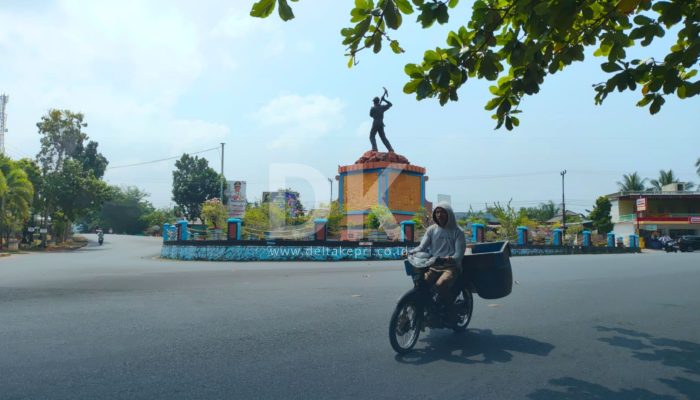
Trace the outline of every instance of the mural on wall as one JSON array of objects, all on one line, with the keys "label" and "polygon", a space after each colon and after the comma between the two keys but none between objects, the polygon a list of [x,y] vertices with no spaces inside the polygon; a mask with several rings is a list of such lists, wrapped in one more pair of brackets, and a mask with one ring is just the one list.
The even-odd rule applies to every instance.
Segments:
[{"label": "mural on wall", "polygon": [[314,261],[375,260],[400,260],[409,248],[403,246],[381,247],[344,247],[340,246],[332,247],[315,245],[303,246],[261,246],[233,245],[229,246],[213,245],[209,246],[195,245],[163,245],[161,252],[161,258],[185,260],[218,261]]},{"label": "mural on wall", "polygon": [[[162,245],[161,258],[197,261],[338,261],[401,260],[406,252],[414,246],[355,246],[351,247],[315,245],[253,245],[237,244],[225,245],[217,244],[205,245],[199,244],[195,245],[177,244]],[[518,247],[512,246],[511,251],[511,256],[526,256],[619,253],[628,253],[639,252],[639,249],[621,248],[595,247],[586,248],[578,246],[544,246]]]}]

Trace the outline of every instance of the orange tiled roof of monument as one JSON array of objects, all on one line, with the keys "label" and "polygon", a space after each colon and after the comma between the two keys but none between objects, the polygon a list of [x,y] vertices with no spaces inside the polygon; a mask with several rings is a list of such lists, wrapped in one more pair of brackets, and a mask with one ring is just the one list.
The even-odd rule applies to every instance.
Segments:
[{"label": "orange tiled roof of monument", "polygon": [[356,161],[354,165],[339,166],[339,173],[344,173],[344,172],[378,168],[392,168],[424,174],[425,172],[425,168],[413,165],[402,155],[392,152],[376,152],[371,150],[366,152]]}]

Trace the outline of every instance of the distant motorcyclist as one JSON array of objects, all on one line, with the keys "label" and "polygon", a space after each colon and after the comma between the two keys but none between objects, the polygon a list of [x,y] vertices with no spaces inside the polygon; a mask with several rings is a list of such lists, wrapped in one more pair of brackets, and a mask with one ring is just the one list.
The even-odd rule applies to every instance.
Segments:
[{"label": "distant motorcyclist", "polygon": [[462,260],[466,247],[466,243],[463,231],[457,225],[453,210],[449,204],[442,202],[437,205],[432,214],[435,224],[429,227],[425,233],[418,247],[412,249],[409,253],[425,252],[438,259],[425,274],[425,281],[435,285],[437,290],[439,304],[446,305],[451,303],[450,290],[452,285],[461,272]]},{"label": "distant motorcyclist", "polygon": [[98,227],[96,231],[98,236],[98,241],[99,245],[102,245],[104,241],[104,234],[102,230]]}]

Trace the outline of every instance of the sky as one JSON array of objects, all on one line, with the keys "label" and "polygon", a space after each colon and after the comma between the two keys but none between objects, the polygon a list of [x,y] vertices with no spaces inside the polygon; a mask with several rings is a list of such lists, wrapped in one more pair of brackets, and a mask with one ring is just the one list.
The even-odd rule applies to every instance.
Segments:
[{"label": "sky", "polygon": [[[293,4],[297,19],[284,23],[275,16],[261,21],[248,16],[253,0],[161,1],[4,0],[0,9],[0,93],[9,94],[6,152],[13,158],[34,157],[40,148],[36,122],[52,107],[85,113],[87,133],[110,162],[105,178],[112,185],[135,186],[151,194],[149,199],[156,207],[172,206],[171,192],[174,157],[199,151],[218,172],[222,158],[218,146],[225,141],[224,172],[228,180],[246,180],[248,200],[260,199],[263,191],[284,186],[297,189],[306,208],[329,200],[330,184],[340,165],[352,164],[369,148],[370,100],[386,87],[394,107],[385,114],[386,134],[396,151],[427,170],[426,199],[436,201],[438,194],[450,194],[455,211],[477,210],[495,201],[529,207],[548,200],[561,203],[561,171],[566,170],[566,208],[582,212],[591,208],[598,196],[615,192],[623,174],[638,171],[643,177],[657,178],[659,169],[672,169],[681,180],[699,182],[694,165],[700,154],[700,97],[682,101],[670,96],[660,114],[653,116],[635,105],[640,93],[612,93],[602,106],[594,106],[592,85],[607,78],[590,50],[585,61],[547,78],[539,94],[523,100],[520,127],[513,131],[499,130],[483,107],[490,97],[488,82],[470,80],[460,93],[460,101],[441,107],[436,100],[419,101],[401,91],[406,81],[403,65],[421,61],[424,50],[443,45],[448,31],[457,29],[470,16],[471,2],[465,0],[452,12],[449,24],[424,30],[409,16],[400,30],[391,34],[407,51],[403,54],[362,52],[359,64],[349,70],[339,30],[349,24],[350,1],[304,0]],[[663,42],[627,53],[633,57],[662,57],[674,35],[668,34]],[[136,166],[129,165],[163,159],[169,160]]]}]

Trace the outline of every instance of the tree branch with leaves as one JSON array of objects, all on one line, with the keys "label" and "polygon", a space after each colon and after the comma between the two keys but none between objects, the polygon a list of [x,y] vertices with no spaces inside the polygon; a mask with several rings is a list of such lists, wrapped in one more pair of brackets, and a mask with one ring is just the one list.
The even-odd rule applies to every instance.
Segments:
[{"label": "tree branch with leaves", "polygon": [[[445,46],[425,51],[422,61],[405,65],[404,72],[409,76],[403,92],[415,95],[417,99],[436,98],[442,106],[450,101],[458,101],[458,90],[472,78],[495,82],[490,88],[492,97],[485,105],[486,110],[493,111],[497,129],[504,127],[510,131],[519,125],[520,106],[525,97],[537,94],[547,77],[562,71],[572,63],[585,61],[585,48],[595,48],[594,56],[605,58],[600,68],[609,75],[604,81],[593,84],[595,104],[600,105],[614,91],[640,91],[641,97],[636,106],[647,107],[651,114],[658,113],[669,95],[675,94],[680,100],[700,95],[700,81],[695,79],[700,51],[700,0],[476,0],[470,18],[448,34]],[[436,23],[443,25],[449,23],[451,10],[458,6],[459,0],[357,0],[350,12],[351,26],[341,30],[349,67],[357,65],[358,54],[369,47],[377,54],[386,41],[394,53],[404,52],[398,41],[390,38],[387,31],[400,29],[404,17],[417,12],[416,23],[428,29]],[[662,58],[627,59],[627,49],[638,46],[646,47],[672,29],[677,29],[676,41]],[[258,0],[252,7],[251,16],[266,18],[279,6],[279,16],[287,22],[295,17],[286,0]]]}]

